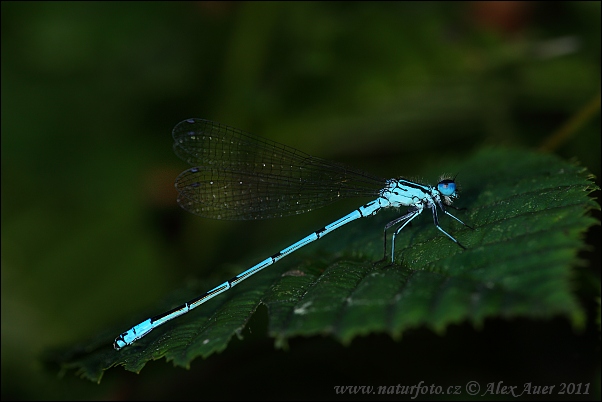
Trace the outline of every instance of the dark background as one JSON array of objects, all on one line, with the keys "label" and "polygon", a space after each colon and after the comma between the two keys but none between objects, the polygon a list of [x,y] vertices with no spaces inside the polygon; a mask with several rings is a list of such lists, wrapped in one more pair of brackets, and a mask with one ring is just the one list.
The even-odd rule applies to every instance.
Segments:
[{"label": "dark background", "polygon": [[226,352],[193,362],[189,371],[161,360],[148,364],[139,376],[117,367],[108,371],[99,385],[77,378],[71,370],[61,378],[39,361],[46,350],[71,344],[127,322],[191,280],[222,281],[356,207],[361,201],[298,217],[260,222],[220,222],[195,217],[177,207],[173,179],[187,166],[172,153],[170,129],[189,116],[212,119],[301,149],[311,154],[351,164],[385,177],[416,174],[432,165],[443,166],[446,159],[462,159],[484,145],[506,145],[536,149],[545,146],[564,159],[574,158],[600,177],[600,2],[502,3],[228,3],[224,2],[108,3],[2,3],[2,279],[2,399],[333,399],[335,385],[451,385],[465,385],[469,380],[559,386],[560,382],[591,383],[589,399],[600,399],[599,298],[600,227],[588,231],[582,265],[575,268],[573,287],[588,316],[584,331],[575,331],[567,320],[490,319],[479,329],[467,324],[451,325],[443,335],[422,327],[408,332],[399,341],[382,334],[355,339],[348,347],[323,337],[291,339],[288,350],[276,350],[266,331],[267,312],[261,307],[240,340],[235,338]]}]

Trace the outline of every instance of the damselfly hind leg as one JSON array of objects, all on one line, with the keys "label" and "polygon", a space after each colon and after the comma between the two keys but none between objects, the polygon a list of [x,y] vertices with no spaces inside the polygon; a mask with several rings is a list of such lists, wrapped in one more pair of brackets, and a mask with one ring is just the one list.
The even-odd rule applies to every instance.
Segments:
[{"label": "damselfly hind leg", "polygon": [[392,226],[400,222],[406,220],[393,234],[392,238],[391,257],[391,262],[394,263],[394,257],[395,241],[396,237],[406,225],[407,225],[416,217],[422,212],[422,209],[416,208],[409,208],[408,213],[399,218],[396,219],[388,224],[387,223],[387,227]]}]

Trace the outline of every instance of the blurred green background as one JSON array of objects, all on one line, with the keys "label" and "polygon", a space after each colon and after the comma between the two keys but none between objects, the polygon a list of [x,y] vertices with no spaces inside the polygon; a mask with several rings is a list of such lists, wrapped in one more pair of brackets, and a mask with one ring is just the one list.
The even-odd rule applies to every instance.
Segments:
[{"label": "blurred green background", "polygon": [[116,335],[153,312],[157,301],[194,280],[213,286],[357,206],[362,200],[303,216],[262,222],[218,222],[189,215],[177,206],[173,180],[187,166],[171,152],[171,128],[186,117],[209,118],[298,148],[311,154],[351,164],[385,177],[414,175],[431,166],[445,166],[446,160],[463,158],[484,145],[506,145],[537,149],[545,144],[562,158],[575,158],[600,177],[600,2],[392,3],[234,3],[222,2],[108,3],[2,2],[2,212],[2,399],[301,399],[336,399],[334,385],[410,385],[414,384],[463,385],[471,380],[552,385],[562,382],[592,383],[588,399],[600,399],[599,307],[592,301],[599,293],[600,227],[590,229],[585,240],[592,246],[580,255],[586,262],[575,270],[575,290],[589,317],[586,329],[576,333],[565,318],[542,322],[493,319],[477,330],[466,324],[450,327],[445,335],[419,327],[396,342],[384,335],[366,336],[345,347],[327,338],[293,339],[286,351],[276,349],[266,333],[266,311],[260,309],[241,339],[234,339],[226,352],[195,361],[189,371],[161,360],[151,363],[138,375],[119,368],[108,370],[99,386],[68,372],[61,378],[40,362],[46,351],[117,329]]}]

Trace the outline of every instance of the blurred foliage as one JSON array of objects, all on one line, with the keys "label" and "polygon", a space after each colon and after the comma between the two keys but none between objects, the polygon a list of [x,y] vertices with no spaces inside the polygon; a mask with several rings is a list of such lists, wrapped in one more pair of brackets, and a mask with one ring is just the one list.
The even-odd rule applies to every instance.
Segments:
[{"label": "blurred foliage", "polygon": [[[485,145],[539,148],[577,116],[583,116],[551,150],[564,159],[576,159],[596,176],[600,176],[600,108],[587,112],[600,94],[600,2],[502,3],[232,3],[222,2],[104,3],[2,2],[2,210],[2,399],[125,399],[198,397],[201,380],[206,398],[248,398],[249,384],[261,384],[254,398],[332,398],[334,385],[469,381],[471,375],[492,381],[591,382],[599,400],[600,357],[598,324],[600,245],[599,226],[588,232],[581,265],[573,269],[574,290],[587,315],[585,331],[575,334],[566,319],[532,322],[487,320],[478,332],[466,323],[449,329],[443,338],[421,329],[405,334],[401,343],[382,337],[366,337],[344,348],[318,337],[290,341],[288,353],[277,352],[265,337],[266,317],[258,314],[242,342],[234,341],[225,353],[195,363],[190,371],[176,370],[158,361],[138,376],[112,369],[99,388],[68,374],[61,382],[40,366],[40,354],[49,348],[78,341],[113,325],[122,328],[188,279],[218,282],[358,205],[339,205],[306,216],[261,222],[213,222],[186,214],[176,206],[173,179],[185,166],[172,154],[170,128],[187,117],[208,118],[294,146],[311,154],[349,163],[383,176],[411,175],[446,167],[449,159],[467,158]],[[457,179],[469,181],[470,171],[461,171]]]}]

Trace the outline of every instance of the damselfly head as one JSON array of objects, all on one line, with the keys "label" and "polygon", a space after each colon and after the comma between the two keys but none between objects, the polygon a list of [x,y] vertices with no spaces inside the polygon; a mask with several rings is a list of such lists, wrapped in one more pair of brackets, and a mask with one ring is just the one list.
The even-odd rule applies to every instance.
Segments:
[{"label": "damselfly head", "polygon": [[450,205],[454,199],[458,197],[458,189],[454,180],[452,179],[442,179],[437,185],[437,189],[442,196],[444,204]]}]

